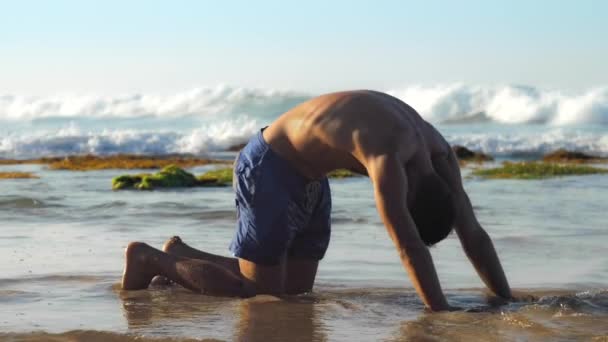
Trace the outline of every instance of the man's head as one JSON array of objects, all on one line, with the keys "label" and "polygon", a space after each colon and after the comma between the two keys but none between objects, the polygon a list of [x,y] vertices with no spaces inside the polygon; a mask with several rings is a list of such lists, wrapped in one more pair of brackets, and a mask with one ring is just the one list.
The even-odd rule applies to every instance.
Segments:
[{"label": "man's head", "polygon": [[451,192],[449,188],[442,178],[435,173],[431,173],[420,178],[418,178],[413,186],[413,201],[410,206],[410,213],[416,225],[421,238],[426,246],[431,246],[446,238],[451,232],[455,214],[453,205]]}]

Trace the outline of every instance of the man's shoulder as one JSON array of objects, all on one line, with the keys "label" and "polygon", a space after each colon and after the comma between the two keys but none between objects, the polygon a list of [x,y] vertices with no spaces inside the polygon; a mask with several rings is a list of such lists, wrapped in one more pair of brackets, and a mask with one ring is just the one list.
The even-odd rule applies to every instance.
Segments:
[{"label": "man's shoulder", "polygon": [[391,125],[383,129],[373,130],[363,130],[354,135],[355,143],[362,155],[366,159],[388,155],[395,156],[402,160],[403,163],[407,162],[410,158],[422,149],[423,144],[416,132],[411,127],[396,125]]}]

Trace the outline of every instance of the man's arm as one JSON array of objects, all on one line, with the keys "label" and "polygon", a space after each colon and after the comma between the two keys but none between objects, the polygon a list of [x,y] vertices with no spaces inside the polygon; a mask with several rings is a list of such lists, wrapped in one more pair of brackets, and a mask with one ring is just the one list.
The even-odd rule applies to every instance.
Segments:
[{"label": "man's arm", "polygon": [[459,204],[455,225],[456,231],[466,254],[484,283],[497,295],[506,299],[511,299],[512,296],[510,288],[502,267],[490,237],[478,222],[475,216],[469,198],[463,190],[457,197]]},{"label": "man's arm", "polygon": [[430,253],[422,241],[407,207],[407,180],[402,163],[397,155],[383,155],[369,158],[366,162],[370,178],[373,183],[377,208],[390,236],[397,248],[402,262],[417,292],[427,307],[434,311],[446,310],[450,309],[439,282]]},{"label": "man's arm", "polygon": [[456,215],[454,226],[466,254],[478,273],[480,277],[490,290],[500,297],[511,300],[512,296],[510,288],[502,267],[491,240],[489,236],[476,219],[471,203],[462,185],[461,175],[458,162],[454,154],[448,146],[449,152],[447,159],[445,156],[433,160],[433,164],[438,174],[447,181],[454,194],[453,198],[455,203]]}]

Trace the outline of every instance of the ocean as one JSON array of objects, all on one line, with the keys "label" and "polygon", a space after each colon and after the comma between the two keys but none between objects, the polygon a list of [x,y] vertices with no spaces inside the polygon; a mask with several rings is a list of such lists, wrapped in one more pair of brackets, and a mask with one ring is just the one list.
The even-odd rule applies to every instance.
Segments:
[{"label": "ocean", "polygon": [[[197,295],[180,288],[157,288],[141,291],[121,291],[119,284],[124,262],[124,249],[129,241],[143,241],[158,247],[175,234],[194,247],[217,254],[228,255],[227,247],[235,229],[234,197],[230,188],[175,189],[144,192],[111,190],[111,177],[144,170],[112,170],[81,172],[49,170],[41,165],[4,165],[0,171],[33,171],[40,179],[0,180],[0,340],[182,340],[194,339],[254,341],[348,341],[471,340],[539,341],[608,340],[608,233],[606,223],[608,176],[596,175],[536,180],[486,180],[471,176],[469,167],[463,168],[463,180],[481,224],[491,235],[512,288],[534,294],[538,301],[495,306],[453,234],[430,250],[449,302],[467,311],[444,313],[427,313],[412,287],[376,211],[368,178],[332,179],[333,206],[331,242],[312,293],[281,299],[265,296],[244,300]],[[292,106],[315,95],[295,92],[220,86],[167,95],[153,94],[106,96],[65,94],[45,97],[0,96],[0,158],[26,158],[84,154],[106,155],[120,153],[155,154],[182,153],[230,159],[235,155],[226,149],[243,141]],[[387,91],[412,105],[451,142],[494,155],[497,161],[533,159],[560,147],[608,157],[608,88],[573,93],[519,86],[481,87],[455,84],[435,87],[414,86]],[[215,166],[211,165],[188,169],[197,175]]]}]

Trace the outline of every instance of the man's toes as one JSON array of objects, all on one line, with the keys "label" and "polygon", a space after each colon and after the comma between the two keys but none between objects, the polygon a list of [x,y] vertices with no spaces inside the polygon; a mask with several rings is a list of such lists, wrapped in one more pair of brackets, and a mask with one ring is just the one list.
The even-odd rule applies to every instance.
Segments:
[{"label": "man's toes", "polygon": [[171,250],[177,246],[181,245],[184,243],[183,242],[179,236],[173,236],[164,244],[162,250],[167,253],[170,253]]},{"label": "man's toes", "polygon": [[150,283],[151,286],[155,286],[162,287],[171,285],[172,283],[169,279],[163,276],[158,275],[154,277]]},{"label": "man's toes", "polygon": [[138,242],[132,242],[126,247],[125,254],[126,258],[122,281],[122,288],[126,290],[134,290],[146,288],[148,286],[149,282],[152,277],[147,274],[146,265],[146,249],[150,247],[144,243]]},{"label": "man's toes", "polygon": [[142,252],[148,247],[150,247],[148,245],[142,242],[132,242],[127,245],[127,246],[125,250],[126,262],[128,263],[132,263],[140,259],[141,259],[143,253]]}]

